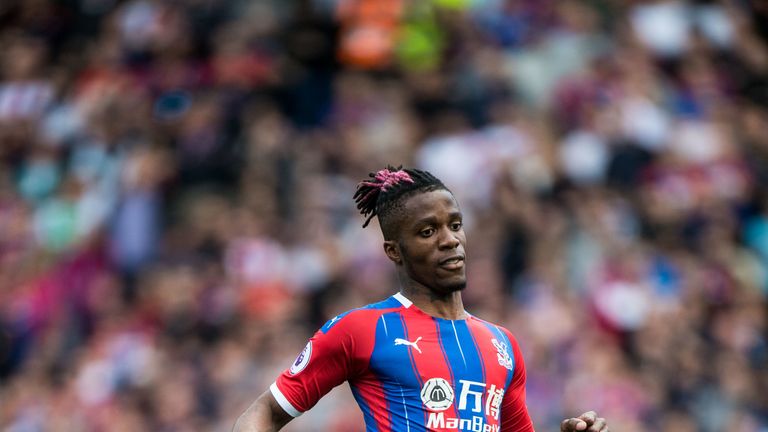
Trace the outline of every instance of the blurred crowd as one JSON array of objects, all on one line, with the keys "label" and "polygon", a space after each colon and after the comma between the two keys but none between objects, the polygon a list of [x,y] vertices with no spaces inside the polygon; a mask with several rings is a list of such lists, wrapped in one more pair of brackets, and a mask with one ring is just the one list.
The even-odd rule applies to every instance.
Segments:
[{"label": "blurred crowd", "polygon": [[[1,0],[0,5],[0,431],[228,431],[240,413],[287,367],[315,330],[338,312],[385,298],[399,289],[376,225],[363,230],[352,200],[356,182],[389,163],[426,168],[442,179],[457,196],[467,219],[469,270],[465,304],[471,313],[506,326],[519,338],[528,366],[528,404],[538,431],[555,431],[561,418],[594,408],[617,431],[768,432],[768,1],[454,0]],[[362,419],[345,385],[287,427],[288,431],[363,431]]]}]

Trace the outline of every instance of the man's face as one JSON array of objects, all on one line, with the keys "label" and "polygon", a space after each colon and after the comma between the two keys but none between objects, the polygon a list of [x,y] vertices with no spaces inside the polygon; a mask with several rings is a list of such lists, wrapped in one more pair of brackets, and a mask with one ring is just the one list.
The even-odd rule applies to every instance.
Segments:
[{"label": "man's face", "polygon": [[398,241],[402,263],[409,278],[438,295],[443,295],[466,288],[465,260],[465,251],[466,239],[462,222],[462,215],[455,199],[451,193],[445,190],[439,190],[413,195],[404,204],[404,214],[400,227],[400,235]]}]

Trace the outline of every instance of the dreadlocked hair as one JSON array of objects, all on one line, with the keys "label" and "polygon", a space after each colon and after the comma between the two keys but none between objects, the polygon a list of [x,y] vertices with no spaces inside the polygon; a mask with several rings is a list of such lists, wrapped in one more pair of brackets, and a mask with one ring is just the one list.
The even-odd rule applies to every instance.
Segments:
[{"label": "dreadlocked hair", "polygon": [[440,180],[427,171],[415,169],[403,169],[402,166],[395,167],[388,165],[386,169],[369,174],[370,179],[363,180],[358,184],[354,197],[358,210],[366,219],[363,228],[367,226],[373,217],[378,216],[382,226],[382,230],[386,232],[382,218],[386,218],[393,210],[401,206],[403,199],[419,192],[426,192],[443,189],[448,190]]}]

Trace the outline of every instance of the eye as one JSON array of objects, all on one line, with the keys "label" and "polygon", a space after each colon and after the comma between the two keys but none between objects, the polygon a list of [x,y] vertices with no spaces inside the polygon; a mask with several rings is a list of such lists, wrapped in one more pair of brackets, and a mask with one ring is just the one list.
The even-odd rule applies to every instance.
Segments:
[{"label": "eye", "polygon": [[463,225],[463,223],[459,221],[451,223],[450,227],[453,231],[457,231],[461,229]]},{"label": "eye", "polygon": [[419,235],[425,238],[429,237],[433,234],[435,230],[432,228],[428,228],[421,230],[419,233]]}]

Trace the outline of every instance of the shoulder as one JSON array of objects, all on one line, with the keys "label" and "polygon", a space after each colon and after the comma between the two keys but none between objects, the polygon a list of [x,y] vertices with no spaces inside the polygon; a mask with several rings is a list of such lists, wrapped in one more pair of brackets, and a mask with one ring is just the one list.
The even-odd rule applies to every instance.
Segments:
[{"label": "shoulder", "polygon": [[496,335],[500,339],[504,339],[512,343],[517,344],[517,340],[513,334],[510,330],[502,326],[480,318],[474,315],[470,318],[479,325],[480,325],[488,329],[491,333]]},{"label": "shoulder", "polygon": [[506,352],[514,359],[518,359],[522,360],[522,354],[517,339],[510,330],[500,325],[473,316],[472,319],[477,323],[487,329],[491,333],[492,337],[491,341],[494,347],[498,350],[500,354]]},{"label": "shoulder", "polygon": [[400,309],[404,305],[394,296],[379,302],[375,303],[347,311],[335,316],[326,322],[319,330],[321,333],[326,334],[333,331],[344,330],[348,331],[365,329],[366,330],[373,326],[382,314]]}]

